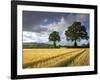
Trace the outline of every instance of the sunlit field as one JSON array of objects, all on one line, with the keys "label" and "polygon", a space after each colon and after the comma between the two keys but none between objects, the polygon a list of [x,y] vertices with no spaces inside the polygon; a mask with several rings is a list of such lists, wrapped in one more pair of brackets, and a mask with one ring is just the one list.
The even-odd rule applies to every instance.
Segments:
[{"label": "sunlit field", "polygon": [[57,48],[59,49],[55,48],[53,49],[23,49],[23,53],[22,57],[23,61],[22,59],[23,64],[23,68],[39,68],[54,67],[61,67],[76,66],[84,66],[89,65],[89,59],[90,61],[89,55],[90,57],[89,52],[90,54],[89,48]]}]

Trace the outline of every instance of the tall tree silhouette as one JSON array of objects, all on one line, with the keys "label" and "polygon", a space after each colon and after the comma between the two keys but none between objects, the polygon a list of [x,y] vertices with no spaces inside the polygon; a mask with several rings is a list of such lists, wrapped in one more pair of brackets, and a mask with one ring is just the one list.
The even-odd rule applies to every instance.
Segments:
[{"label": "tall tree silhouette", "polygon": [[53,33],[50,33],[49,37],[49,41],[53,41],[53,44],[55,48],[56,46],[56,41],[60,41],[60,39],[59,32],[55,31],[51,32]]},{"label": "tall tree silhouette", "polygon": [[69,29],[65,31],[65,35],[67,40],[70,40],[75,41],[74,45],[76,48],[77,44],[77,41],[80,41],[82,39],[88,39],[88,34],[87,34],[85,26],[81,25],[81,22],[75,22],[70,26],[67,28]]}]

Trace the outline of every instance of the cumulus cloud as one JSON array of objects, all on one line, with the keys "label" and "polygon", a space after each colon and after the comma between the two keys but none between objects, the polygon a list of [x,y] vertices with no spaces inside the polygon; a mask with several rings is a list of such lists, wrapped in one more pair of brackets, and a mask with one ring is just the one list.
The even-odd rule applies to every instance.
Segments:
[{"label": "cumulus cloud", "polygon": [[64,30],[67,26],[65,25],[67,25],[65,21],[64,17],[62,17],[59,22],[53,22],[53,23],[48,25],[48,30],[52,31],[56,30],[54,31],[59,31],[59,32]]},{"label": "cumulus cloud", "polygon": [[[65,39],[64,32],[64,31],[66,27],[65,26],[67,25],[64,19],[64,17],[61,17],[60,21],[59,22],[55,22],[51,24],[45,25],[46,26],[38,25],[42,28],[41,29],[45,29],[44,28],[47,30],[43,31],[45,30],[41,30],[39,33],[38,28],[40,30],[40,28],[34,27],[34,30],[36,31],[31,32],[27,31],[23,31],[23,42],[40,42],[40,43],[44,42],[48,42],[48,39],[49,35],[52,31],[56,31],[61,32],[60,34],[62,39]],[[47,27],[48,28],[46,28],[46,27]]]},{"label": "cumulus cloud", "polygon": [[48,35],[44,34],[36,33],[38,32],[33,32],[23,31],[23,42],[31,42],[44,43],[48,42]]}]

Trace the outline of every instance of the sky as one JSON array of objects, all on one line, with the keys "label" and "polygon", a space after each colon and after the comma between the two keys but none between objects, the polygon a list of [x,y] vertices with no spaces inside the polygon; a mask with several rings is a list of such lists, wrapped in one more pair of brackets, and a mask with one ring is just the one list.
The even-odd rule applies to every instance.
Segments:
[{"label": "sky", "polygon": [[[73,45],[74,43],[75,42],[67,41],[65,35],[65,30],[67,30],[70,25],[73,25],[71,24],[75,21],[81,22],[82,25],[84,25],[89,35],[89,25],[90,27],[89,20],[90,22],[89,18],[89,14],[75,13],[69,13],[53,12],[47,12],[31,11],[23,11],[23,22],[22,20],[23,24],[23,42],[25,43],[29,42],[44,43],[50,43],[51,45],[52,41],[51,43],[48,38],[50,33],[53,31],[58,31],[61,38],[61,41],[58,43],[57,41],[58,46],[59,44],[61,45],[65,45],[65,44],[69,45]],[[87,44],[88,44],[89,40],[80,40],[82,41],[78,42],[78,45]]]}]

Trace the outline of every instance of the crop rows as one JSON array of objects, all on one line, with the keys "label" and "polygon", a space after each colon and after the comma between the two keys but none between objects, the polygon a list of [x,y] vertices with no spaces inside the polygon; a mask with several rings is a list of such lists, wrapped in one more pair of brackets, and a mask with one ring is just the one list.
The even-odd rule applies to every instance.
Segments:
[{"label": "crop rows", "polygon": [[80,55],[75,58],[69,65],[70,66],[84,66],[89,65],[90,61],[89,62],[90,58],[89,51],[87,48],[85,52],[84,52]]},{"label": "crop rows", "polygon": [[[46,55],[44,58],[42,53],[41,56],[37,56],[40,58],[38,59],[33,58],[32,61],[28,62],[29,63],[24,63],[23,66],[23,68],[40,68],[44,67],[42,68],[47,67],[58,67],[65,66],[69,66],[69,64],[72,65],[72,62],[75,62],[77,65],[77,58],[76,60],[77,56],[79,61],[80,59],[80,63],[78,63],[79,65],[81,62],[82,55],[84,56],[85,55],[86,58],[86,55],[88,60],[88,54],[86,52],[88,52],[84,49],[77,49],[73,50],[69,49],[67,50],[68,49],[63,49],[67,51],[64,52],[66,53],[59,53],[61,54],[54,53],[53,55],[51,54],[52,55],[48,54],[51,56],[49,56],[45,54]],[[82,53],[86,53],[87,54],[84,54]],[[35,54],[34,56],[36,56]],[[57,55],[54,55],[55,54]]]}]

